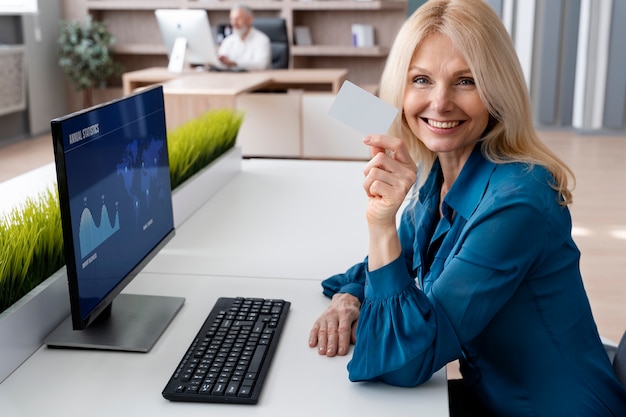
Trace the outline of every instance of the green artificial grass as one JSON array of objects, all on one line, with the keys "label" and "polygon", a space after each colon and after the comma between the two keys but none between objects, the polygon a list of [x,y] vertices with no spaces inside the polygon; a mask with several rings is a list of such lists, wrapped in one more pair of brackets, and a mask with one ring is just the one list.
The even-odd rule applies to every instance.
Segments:
[{"label": "green artificial grass", "polygon": [[[0,218],[0,312],[4,311],[26,294],[65,265],[59,201],[56,186],[37,195],[30,197],[22,204]],[[185,181],[234,146],[239,129],[243,121],[243,113],[227,109],[208,111],[199,118],[190,121],[167,134],[169,152],[171,188],[175,189]]]},{"label": "green artificial grass", "polygon": [[22,205],[15,208],[0,220],[0,312],[4,310],[64,265],[63,242],[58,196],[55,190],[50,189],[36,196],[28,198]]},{"label": "green artificial grass", "polygon": [[172,190],[177,187],[230,148],[234,146],[239,129],[243,121],[243,113],[225,109],[209,111],[197,119],[191,120],[168,134],[168,142]]}]

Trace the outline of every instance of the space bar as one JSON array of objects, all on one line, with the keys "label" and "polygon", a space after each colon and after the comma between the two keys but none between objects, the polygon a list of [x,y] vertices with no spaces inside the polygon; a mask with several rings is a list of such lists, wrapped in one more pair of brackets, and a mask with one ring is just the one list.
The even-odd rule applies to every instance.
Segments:
[{"label": "space bar", "polygon": [[259,369],[262,363],[263,363],[263,359],[267,348],[267,345],[258,345],[252,358],[248,370],[248,372],[252,372],[256,373]]}]

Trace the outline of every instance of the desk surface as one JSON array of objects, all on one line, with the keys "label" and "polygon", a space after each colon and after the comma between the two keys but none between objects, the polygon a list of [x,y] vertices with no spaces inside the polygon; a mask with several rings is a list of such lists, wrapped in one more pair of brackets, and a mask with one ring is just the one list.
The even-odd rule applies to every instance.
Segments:
[{"label": "desk surface", "polygon": [[268,84],[268,78],[265,74],[252,72],[243,74],[235,73],[220,72],[216,73],[195,73],[183,76],[166,81],[163,85],[164,94],[205,95],[226,95],[233,96],[256,90]]},{"label": "desk surface", "polygon": [[[218,79],[223,75],[229,75],[241,79],[252,78],[256,84],[258,77],[263,77],[263,82],[257,87],[305,88],[309,86],[318,86],[323,85],[327,86],[327,90],[337,93],[343,82],[347,79],[348,71],[344,69],[283,69],[237,73],[210,72],[191,70],[185,70],[180,73],[172,73],[165,68],[155,67],[124,73],[122,77],[124,94],[129,94],[137,88],[151,84],[162,83],[191,76],[197,76],[208,79]],[[228,89],[227,85],[223,84],[222,87]]]},{"label": "desk surface", "polygon": [[346,269],[364,258],[368,249],[367,226],[365,220],[366,196],[362,188],[364,162],[248,159],[242,161],[242,171],[178,229],[174,238],[144,270],[151,272],[160,272],[307,279],[320,280]]},{"label": "desk surface", "polygon": [[[348,381],[346,367],[349,357],[323,358],[307,345],[308,332],[313,321],[328,302],[319,292],[319,283],[314,281],[224,277],[205,278],[200,276],[144,273],[140,275],[126,290],[131,293],[184,296],[186,300],[184,306],[152,350],[148,354],[49,349],[44,346],[0,385],[0,409],[3,416],[20,417],[45,416],[49,417],[148,416],[230,416],[317,417],[325,415],[340,416],[406,416],[419,414],[431,417],[447,415],[447,401],[445,371],[440,371],[425,385],[413,388],[400,388],[377,383],[352,383]],[[257,405],[207,404],[173,403],[162,398],[161,392],[185,350],[204,320],[216,298],[225,295],[257,296],[289,299],[292,305],[281,340]]]},{"label": "desk surface", "polygon": [[[0,415],[16,417],[46,416],[50,417],[147,415],[152,416],[272,416],[299,417],[327,415],[394,416],[423,415],[431,417],[448,415],[447,384],[444,368],[426,384],[413,388],[400,388],[378,383],[350,383],[345,368],[350,357],[323,358],[307,345],[308,333],[313,322],[329,303],[321,293],[320,280],[349,266],[363,257],[367,242],[364,220],[365,198],[361,189],[363,163],[355,162],[264,160],[244,160],[242,171],[179,228],[175,237],[128,287],[124,292],[186,297],[185,304],[153,349],[147,354],[50,349],[42,347],[0,385]],[[292,304],[284,332],[258,404],[254,406],[211,404],[172,403],[162,398],[161,391],[218,296],[250,296],[288,299]]]}]

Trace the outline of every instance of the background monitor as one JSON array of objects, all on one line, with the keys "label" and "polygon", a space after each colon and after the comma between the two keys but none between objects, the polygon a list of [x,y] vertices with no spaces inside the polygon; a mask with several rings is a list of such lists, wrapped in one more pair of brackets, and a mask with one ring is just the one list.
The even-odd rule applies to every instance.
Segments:
[{"label": "background monitor", "polygon": [[173,55],[173,50],[177,39],[184,39],[186,43],[186,48],[184,54],[184,61],[192,65],[212,66],[216,67],[220,66],[217,52],[217,48],[207,14],[205,10],[192,9],[157,9],[155,12],[156,19],[171,63],[172,59],[179,59],[181,58]]},{"label": "background monitor", "polygon": [[51,121],[70,301],[71,316],[45,340],[48,346],[140,351],[149,350],[183,304],[183,298],[125,294],[119,293],[175,233],[174,226],[162,86],[158,86],[141,92],[75,113]]}]

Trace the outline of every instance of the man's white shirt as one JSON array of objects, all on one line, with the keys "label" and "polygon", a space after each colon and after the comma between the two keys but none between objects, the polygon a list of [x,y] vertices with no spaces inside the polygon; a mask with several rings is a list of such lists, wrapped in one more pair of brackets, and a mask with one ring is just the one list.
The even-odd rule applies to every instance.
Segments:
[{"label": "man's white shirt", "polygon": [[237,64],[237,68],[252,70],[263,70],[271,67],[271,50],[270,41],[267,35],[255,28],[251,27],[244,41],[238,35],[234,33],[226,37],[222,42],[219,48],[218,54],[226,57]]}]

